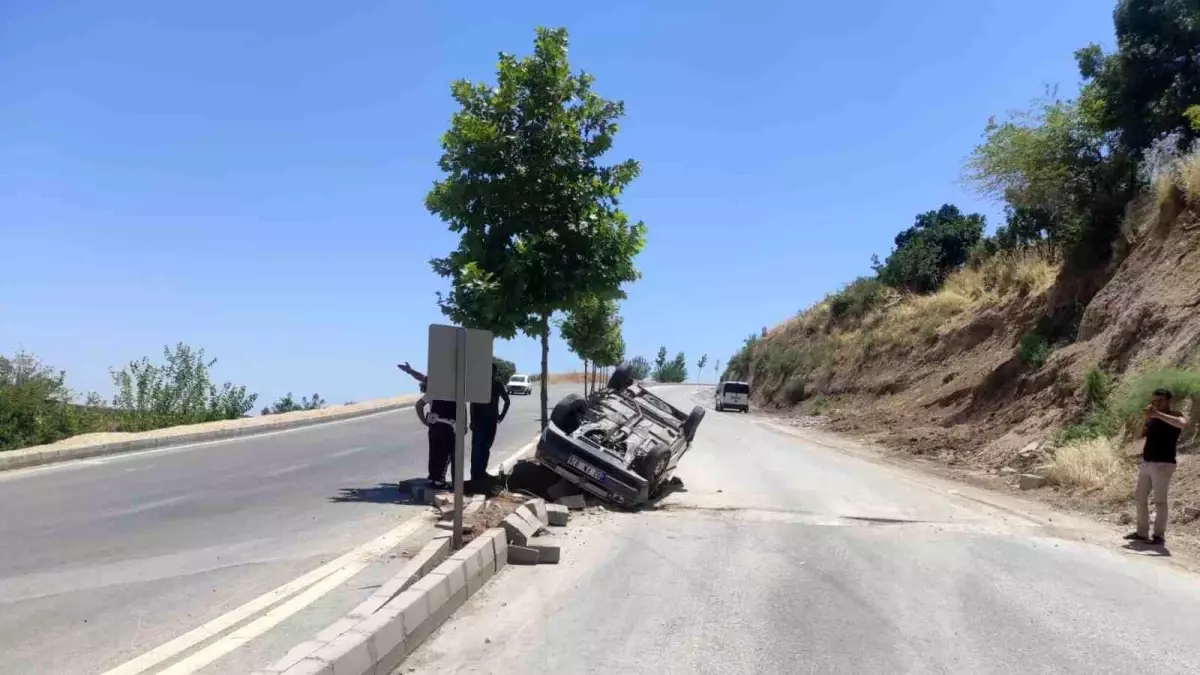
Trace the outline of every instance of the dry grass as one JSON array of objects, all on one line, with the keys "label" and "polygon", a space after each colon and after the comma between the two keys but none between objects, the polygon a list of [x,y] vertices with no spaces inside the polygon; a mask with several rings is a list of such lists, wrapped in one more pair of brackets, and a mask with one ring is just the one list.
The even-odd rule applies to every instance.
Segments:
[{"label": "dry grass", "polygon": [[975,304],[985,303],[992,304],[1016,298],[1045,293],[1053,284],[1060,266],[1048,249],[1041,247],[1031,247],[1018,250],[1002,252],[985,260],[977,266],[964,268],[953,273],[945,282],[942,293],[953,293],[969,299]]},{"label": "dry grass", "polygon": [[1101,437],[1070,442],[1056,449],[1047,471],[1047,476],[1052,482],[1065,487],[1119,491],[1128,487],[1128,466],[1119,439]]},{"label": "dry grass", "polygon": [[1179,164],[1179,177],[1180,185],[1191,204],[1200,204],[1200,153],[1193,153],[1182,159]]}]

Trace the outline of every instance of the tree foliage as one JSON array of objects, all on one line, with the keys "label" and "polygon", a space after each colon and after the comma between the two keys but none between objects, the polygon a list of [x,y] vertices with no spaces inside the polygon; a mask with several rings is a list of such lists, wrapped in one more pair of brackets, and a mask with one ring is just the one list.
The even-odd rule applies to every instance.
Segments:
[{"label": "tree foliage", "polygon": [[[445,175],[426,196],[426,206],[461,237],[457,248],[445,257],[430,261],[435,272],[450,281],[450,293],[438,296],[443,313],[459,325],[488,329],[506,339],[521,331],[542,341],[542,383],[547,380],[550,322],[552,314],[574,308],[583,298],[621,298],[621,285],[639,278],[632,261],[644,244],[644,224],[631,222],[619,207],[619,196],[641,170],[634,159],[607,165],[600,161],[610,149],[625,107],[621,102],[606,100],[592,91],[593,78],[585,73],[572,73],[567,58],[567,32],[563,29],[537,29],[532,56],[520,58],[500,53],[496,86],[459,80],[452,85],[452,94],[459,107],[441,141],[443,152],[438,165]],[[542,420],[546,425],[547,393],[542,385]]]},{"label": "tree foliage", "polygon": [[945,205],[936,211],[931,211],[918,215],[913,226],[899,233],[895,238],[895,248],[882,264],[876,263],[875,268],[880,280],[889,286],[919,293],[927,293],[936,290],[949,273],[966,263],[971,251],[980,240],[985,224],[984,216],[977,214],[964,215],[955,205]]},{"label": "tree foliage", "polygon": [[496,374],[496,378],[501,382],[508,382],[517,371],[516,364],[511,361],[497,357],[493,357],[493,363]]},{"label": "tree foliage", "polygon": [[173,348],[163,347],[164,364],[153,364],[146,358],[129,363],[123,370],[110,370],[116,394],[112,404],[120,416],[122,429],[128,431],[140,431],[174,425],[240,418],[251,410],[258,394],[248,394],[245,386],[236,386],[228,382],[218,387],[210,380],[209,369],[216,364],[216,359],[206,360],[203,349],[195,350],[181,342]]},{"label": "tree foliage", "polygon": [[635,356],[629,361],[629,365],[632,369],[634,378],[641,380],[648,378],[651,373],[651,368],[650,364],[646,358],[642,356]]},{"label": "tree foliage", "polygon": [[653,376],[656,381],[666,383],[677,383],[686,381],[688,373],[687,362],[684,353],[680,351],[670,362],[666,358],[666,350],[663,346],[659,351]]},{"label": "tree foliage", "polygon": [[295,401],[292,393],[288,392],[287,394],[276,401],[272,406],[263,408],[261,414],[266,415],[286,413],[296,411],[317,410],[325,407],[326,401],[315,392],[311,398],[306,397],[302,398],[300,402]]},{"label": "tree foliage", "polygon": [[54,369],[44,364],[31,354],[19,351],[12,359],[0,355],[0,450],[50,443],[78,432],[78,422],[69,405],[71,394],[64,384],[65,373]]},{"label": "tree foliage", "polygon": [[1114,12],[1117,52],[1106,55],[1098,45],[1092,44],[1076,52],[1076,59],[1085,82],[1079,99],[1101,130],[1119,132],[1121,144],[1137,155],[1144,151],[1159,139],[1175,134],[1179,148],[1188,147],[1200,134],[1200,130],[1191,124],[1189,109],[1200,101],[1200,4],[1193,0],[1120,0]]}]

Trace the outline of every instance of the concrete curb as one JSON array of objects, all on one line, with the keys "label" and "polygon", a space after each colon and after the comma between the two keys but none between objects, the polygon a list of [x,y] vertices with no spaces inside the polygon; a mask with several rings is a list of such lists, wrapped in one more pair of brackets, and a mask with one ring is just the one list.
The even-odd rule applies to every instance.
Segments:
[{"label": "concrete curb", "polygon": [[[504,529],[494,528],[486,531],[449,557],[444,557],[450,542],[444,537],[438,537],[424,548],[403,570],[347,617],[330,626],[315,639],[297,646],[282,659],[254,675],[387,675],[451,616],[453,612],[507,564],[508,545]],[[411,574],[427,566],[433,566],[413,584]],[[380,605],[374,604],[385,595],[389,597]],[[439,555],[444,559],[434,565]],[[321,634],[330,639],[320,640]]]},{"label": "concrete curb", "polygon": [[220,429],[212,429],[174,435],[133,439],[108,443],[61,448],[46,446],[0,452],[0,472],[93,457],[118,454],[141,450],[252,436],[336,422],[409,408],[415,406],[415,400],[411,402],[394,403],[376,408],[355,410],[318,417],[293,420],[283,420],[249,426]]}]

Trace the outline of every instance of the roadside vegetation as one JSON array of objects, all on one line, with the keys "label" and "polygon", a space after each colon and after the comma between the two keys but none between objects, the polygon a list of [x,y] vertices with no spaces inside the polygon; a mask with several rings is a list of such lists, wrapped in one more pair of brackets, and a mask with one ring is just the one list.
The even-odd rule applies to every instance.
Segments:
[{"label": "roadside vegetation", "polygon": [[253,408],[258,395],[247,392],[246,387],[226,382],[218,387],[211,379],[210,372],[217,359],[206,359],[204,352],[180,343],[173,348],[164,346],[163,362],[155,363],[146,358],[110,370],[115,395],[108,401],[92,391],[81,398],[66,385],[66,373],[41,362],[32,354],[20,352],[10,358],[0,356],[0,451],[50,443],[83,433],[124,431],[134,432],[184,424],[241,418]]},{"label": "roadside vegetation", "polygon": [[[964,159],[964,177],[983,195],[1004,204],[1004,221],[991,228],[982,215],[963,212],[951,203],[920,214],[895,236],[888,254],[873,259],[872,274],[857,279],[773,329],[751,334],[726,366],[721,379],[749,380],[761,404],[835,414],[845,428],[913,429],[893,436],[917,452],[997,466],[1021,460],[1059,485],[1127,499],[1132,435],[1152,390],[1170,388],[1178,406],[1200,416],[1200,346],[1200,322],[1189,295],[1197,288],[1196,238],[1191,233],[1200,216],[1200,5],[1161,0],[1118,3],[1114,14],[1117,50],[1109,54],[1092,44],[1074,54],[1083,83],[1071,98],[1050,88],[1021,112],[987,122],[981,142]],[[1024,450],[1034,433],[1046,440],[1035,454]],[[1185,434],[1184,448],[1197,444],[1195,427]]]}]

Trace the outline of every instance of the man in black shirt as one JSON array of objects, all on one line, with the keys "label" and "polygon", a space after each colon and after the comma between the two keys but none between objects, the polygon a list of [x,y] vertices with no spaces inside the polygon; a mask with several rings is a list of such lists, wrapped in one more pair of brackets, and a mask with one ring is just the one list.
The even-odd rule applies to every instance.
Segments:
[{"label": "man in black shirt", "polygon": [[453,467],[455,443],[455,428],[457,409],[455,402],[435,399],[429,400],[426,395],[426,387],[427,377],[405,362],[397,367],[417,380],[422,394],[415,407],[418,418],[428,429],[429,452],[428,461],[428,480],[435,489],[450,489],[451,485],[446,480],[446,470]]},{"label": "man in black shirt", "polygon": [[[1176,453],[1178,440],[1182,430],[1187,426],[1187,418],[1180,413],[1170,409],[1172,394],[1168,389],[1154,390],[1150,403],[1145,409],[1145,422],[1137,435],[1146,437],[1134,494],[1137,512],[1137,530],[1125,536],[1126,540],[1147,542],[1157,545],[1165,544],[1165,531],[1169,513],[1168,487],[1176,466]],[[1147,537],[1149,526],[1149,513],[1147,501],[1152,491],[1156,510],[1152,537]]]},{"label": "man in black shirt", "polygon": [[[490,454],[490,449],[494,441],[499,422],[504,420],[510,405],[510,400],[504,384],[500,381],[498,368],[493,363],[492,374],[492,387],[490,399],[487,403],[471,403],[470,427],[472,432],[471,481],[480,486],[486,485],[488,477],[486,472]],[[500,411],[499,403],[502,399],[505,407]]]}]

